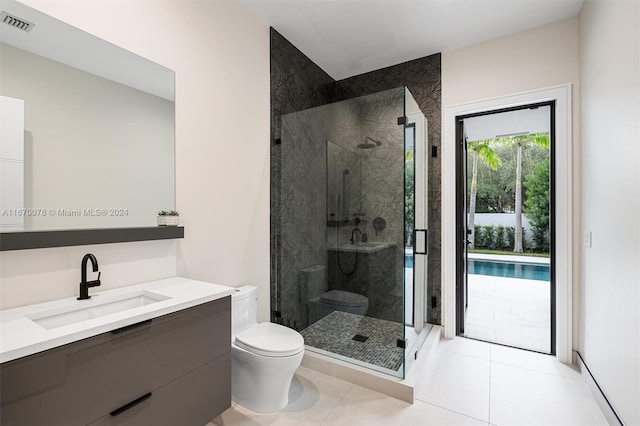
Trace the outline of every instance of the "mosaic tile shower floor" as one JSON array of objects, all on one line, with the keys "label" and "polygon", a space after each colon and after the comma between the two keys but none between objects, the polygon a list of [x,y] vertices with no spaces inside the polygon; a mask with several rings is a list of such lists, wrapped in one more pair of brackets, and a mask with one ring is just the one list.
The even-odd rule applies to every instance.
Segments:
[{"label": "mosaic tile shower floor", "polygon": [[[401,368],[403,361],[403,350],[397,347],[397,340],[403,338],[403,324],[339,311],[335,311],[315,323],[300,332],[304,338],[306,345],[391,370],[397,371]],[[365,342],[352,339],[357,335],[367,337]]]}]

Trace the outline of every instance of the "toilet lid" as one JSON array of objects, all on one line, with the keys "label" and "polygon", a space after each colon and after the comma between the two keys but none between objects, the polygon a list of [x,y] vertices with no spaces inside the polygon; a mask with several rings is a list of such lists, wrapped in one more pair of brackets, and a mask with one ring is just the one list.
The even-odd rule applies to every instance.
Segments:
[{"label": "toilet lid", "polygon": [[320,297],[322,301],[326,302],[338,307],[363,307],[368,305],[368,298],[362,295],[355,293],[339,290],[331,290],[321,295]]},{"label": "toilet lid", "polygon": [[254,353],[265,356],[276,357],[282,357],[294,355],[303,350],[304,346],[304,340],[302,336],[294,330],[274,323],[264,322],[253,326],[246,330],[236,335],[235,342],[237,346]]}]

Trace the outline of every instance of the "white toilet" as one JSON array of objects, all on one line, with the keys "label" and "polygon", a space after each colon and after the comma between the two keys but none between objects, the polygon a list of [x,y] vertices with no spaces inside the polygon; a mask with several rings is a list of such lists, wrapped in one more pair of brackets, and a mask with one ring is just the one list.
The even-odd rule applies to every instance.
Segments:
[{"label": "white toilet", "polygon": [[301,363],[304,352],[304,341],[302,336],[294,330],[274,323],[257,323],[257,287],[245,286],[236,289],[232,297],[232,400],[257,413],[270,413],[280,411],[288,404],[288,394],[293,375]]}]

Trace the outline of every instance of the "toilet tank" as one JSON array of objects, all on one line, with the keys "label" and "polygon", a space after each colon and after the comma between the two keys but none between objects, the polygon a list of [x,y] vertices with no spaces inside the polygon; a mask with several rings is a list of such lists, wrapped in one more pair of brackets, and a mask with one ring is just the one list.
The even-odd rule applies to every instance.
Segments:
[{"label": "toilet tank", "polygon": [[243,286],[236,289],[232,296],[232,335],[235,336],[236,334],[245,330],[257,323],[257,287],[251,286]]},{"label": "toilet tank", "polygon": [[310,300],[318,297],[327,291],[327,275],[325,266],[321,265],[316,265],[300,270],[299,273],[299,282],[300,300],[302,303],[306,303]]}]

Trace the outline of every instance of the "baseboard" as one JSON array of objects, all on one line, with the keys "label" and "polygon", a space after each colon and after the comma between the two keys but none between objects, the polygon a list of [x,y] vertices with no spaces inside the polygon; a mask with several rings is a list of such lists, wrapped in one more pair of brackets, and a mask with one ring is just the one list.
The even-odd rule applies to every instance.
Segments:
[{"label": "baseboard", "polygon": [[591,392],[604,415],[610,426],[624,426],[624,424],[618,415],[592,374],[584,360],[578,351],[574,351],[575,364],[579,366],[581,372]]}]

